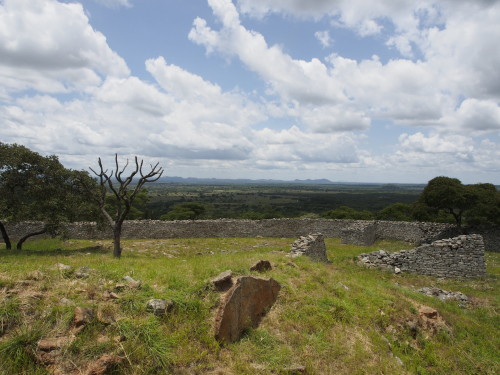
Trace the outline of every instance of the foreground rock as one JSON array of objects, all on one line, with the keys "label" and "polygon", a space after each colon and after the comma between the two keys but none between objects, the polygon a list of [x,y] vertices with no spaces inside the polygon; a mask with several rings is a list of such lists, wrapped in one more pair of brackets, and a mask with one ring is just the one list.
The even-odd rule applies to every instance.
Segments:
[{"label": "foreground rock", "polygon": [[215,290],[220,292],[222,291],[226,291],[232,287],[233,285],[232,276],[233,274],[231,270],[226,270],[211,280],[210,281]]},{"label": "foreground rock", "polygon": [[300,256],[305,255],[314,260],[317,261],[329,263],[326,253],[326,248],[323,235],[319,233],[311,234],[307,236],[302,236],[292,244],[292,247],[289,256],[293,258]]},{"label": "foreground rock", "polygon": [[280,284],[273,279],[266,279],[249,276],[244,276],[237,279],[236,283],[226,294],[223,299],[215,318],[215,338],[222,343],[228,343],[237,341],[245,330],[251,327],[256,328],[267,311],[270,309],[277,299],[278,293],[281,288]]},{"label": "foreground rock", "polygon": [[250,271],[264,272],[272,269],[272,266],[270,262],[266,260],[260,260],[257,262],[252,266],[251,265]]}]

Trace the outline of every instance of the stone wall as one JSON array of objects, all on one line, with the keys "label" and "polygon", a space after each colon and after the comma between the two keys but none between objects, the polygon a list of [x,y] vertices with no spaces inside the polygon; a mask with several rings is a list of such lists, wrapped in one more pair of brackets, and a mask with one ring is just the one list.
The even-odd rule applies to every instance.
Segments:
[{"label": "stone wall", "polygon": [[[374,240],[379,238],[400,240],[416,244],[429,243],[437,239],[450,237],[458,235],[457,230],[453,225],[436,223],[412,222],[338,220],[324,219],[290,219],[244,220],[221,219],[219,220],[175,221],[145,220],[141,221],[125,221],[123,228],[122,238],[162,238],[253,237],[257,236],[294,238],[306,235],[310,233],[321,233],[328,238],[341,238],[346,243],[369,245]],[[69,223],[66,227],[66,237],[78,239],[100,239],[113,238],[110,228],[101,232],[93,222]],[[6,228],[12,240],[16,240],[29,231],[42,227],[42,223],[30,222],[25,222],[15,225],[7,224]],[[484,237],[487,250],[500,251],[500,228],[496,227],[487,230],[483,229],[473,232],[481,234],[486,233]]]},{"label": "stone wall", "polygon": [[359,263],[371,268],[379,268],[399,271],[404,272],[410,272],[439,277],[478,277],[486,275],[484,255],[485,250],[482,235],[473,234],[471,235],[462,235],[453,238],[438,240],[430,244],[425,244],[411,250],[404,250],[394,253],[388,253],[382,250],[358,256]]}]

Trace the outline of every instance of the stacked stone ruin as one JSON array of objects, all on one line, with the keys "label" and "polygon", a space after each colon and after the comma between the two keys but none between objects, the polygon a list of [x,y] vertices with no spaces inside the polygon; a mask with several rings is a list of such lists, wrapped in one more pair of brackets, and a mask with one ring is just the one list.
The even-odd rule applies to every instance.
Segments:
[{"label": "stacked stone ruin", "polygon": [[394,253],[389,253],[383,250],[362,254],[358,256],[359,263],[370,268],[376,268],[392,270],[399,270],[402,272],[409,272],[439,277],[480,277],[485,275],[486,271],[484,255],[485,250],[482,236],[474,234],[472,235],[463,235],[452,238],[439,240],[432,243],[423,245],[411,250],[404,250]]},{"label": "stacked stone ruin", "polygon": [[[143,239],[229,237],[252,237],[257,236],[294,238],[312,233],[321,233],[327,238],[341,238],[343,243],[348,243],[366,246],[372,245],[375,239],[395,239],[418,245],[431,242],[439,239],[453,237],[461,234],[460,229],[451,224],[418,222],[377,221],[323,219],[293,219],[282,218],[262,220],[243,220],[233,219],[165,221],[155,220],[125,221],[122,233],[122,238],[127,239],[139,238]],[[110,239],[114,237],[111,228],[100,229],[94,222],[66,223],[63,232],[68,238],[79,239]],[[470,228],[468,233],[477,233],[482,235],[487,251],[500,251],[500,226],[481,228]],[[22,222],[20,223],[5,223],[6,229],[14,242],[27,233],[37,231],[44,227],[42,222]]]},{"label": "stacked stone ruin", "polygon": [[306,236],[302,236],[293,243],[290,252],[289,256],[293,258],[304,255],[316,261],[325,262],[329,263],[329,261],[326,255],[326,248],[323,235],[319,233],[314,233]]}]

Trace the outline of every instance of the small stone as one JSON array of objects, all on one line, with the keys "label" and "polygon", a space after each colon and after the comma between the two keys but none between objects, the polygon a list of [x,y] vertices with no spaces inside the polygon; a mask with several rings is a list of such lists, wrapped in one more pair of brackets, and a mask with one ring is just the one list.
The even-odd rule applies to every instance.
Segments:
[{"label": "small stone", "polygon": [[167,312],[171,311],[174,305],[173,301],[162,299],[152,299],[147,302],[146,310],[153,313],[158,316],[163,315]]},{"label": "small stone", "polygon": [[59,270],[62,271],[68,271],[72,269],[72,267],[71,266],[60,263],[56,263],[54,267]]},{"label": "small stone", "polygon": [[128,276],[124,276],[123,279],[125,281],[127,281],[129,287],[132,288],[140,288],[142,284],[142,282],[134,279],[131,277],[127,275]]},{"label": "small stone", "polygon": [[295,375],[306,374],[306,367],[301,365],[294,365],[296,366],[291,366],[282,370],[281,373],[288,375]]},{"label": "small stone", "polygon": [[84,307],[75,307],[74,325],[77,327],[90,323],[93,317],[93,313],[92,309]]},{"label": "small stone", "polygon": [[37,346],[39,350],[47,352],[60,349],[64,346],[69,344],[72,340],[72,338],[68,336],[65,336],[61,337],[45,338],[38,341]]},{"label": "small stone", "polygon": [[250,271],[264,272],[272,269],[272,266],[270,262],[266,260],[260,260],[254,264],[250,269]]},{"label": "small stone", "polygon": [[225,291],[232,287],[233,283],[232,278],[232,272],[231,270],[227,270],[221,273],[210,281],[211,283],[214,287],[216,291]]},{"label": "small stone", "polygon": [[394,268],[394,273],[396,274],[400,274],[401,273],[401,269],[397,267]]},{"label": "small stone", "polygon": [[102,298],[105,300],[114,299],[120,299],[120,298],[117,294],[113,292],[105,291]]},{"label": "small stone", "polygon": [[80,267],[79,269],[75,271],[74,276],[77,278],[88,278],[90,275],[91,270],[89,267],[85,266],[84,267]]},{"label": "small stone", "polygon": [[37,281],[42,280],[45,276],[45,274],[38,270],[34,270],[36,271],[29,272],[26,278],[29,280],[33,280]]},{"label": "small stone", "polygon": [[86,373],[86,375],[103,375],[108,372],[122,362],[123,358],[116,355],[110,354],[105,354],[96,361],[91,364]]}]

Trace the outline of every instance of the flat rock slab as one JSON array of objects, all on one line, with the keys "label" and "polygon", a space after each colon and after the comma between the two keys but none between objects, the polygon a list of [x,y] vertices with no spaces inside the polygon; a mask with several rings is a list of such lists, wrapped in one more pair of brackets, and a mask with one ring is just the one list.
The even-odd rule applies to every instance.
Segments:
[{"label": "flat rock slab", "polygon": [[223,298],[215,319],[215,338],[222,343],[228,343],[237,341],[245,330],[251,327],[256,328],[262,318],[275,302],[281,287],[279,283],[273,279],[267,279],[250,276],[239,277],[234,286],[227,292]]},{"label": "flat rock slab", "polygon": [[227,270],[221,273],[210,281],[216,291],[226,291],[232,287],[233,285],[232,276],[233,274],[231,270]]}]

